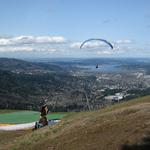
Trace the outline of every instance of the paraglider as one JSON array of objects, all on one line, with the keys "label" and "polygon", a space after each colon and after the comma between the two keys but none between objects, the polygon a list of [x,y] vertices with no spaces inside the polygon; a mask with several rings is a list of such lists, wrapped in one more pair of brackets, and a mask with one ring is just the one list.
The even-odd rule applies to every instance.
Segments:
[{"label": "paraglider", "polygon": [[80,45],[80,49],[83,48],[84,44],[88,43],[86,42],[95,41],[100,41],[105,43],[111,47],[111,49],[113,49],[113,45],[109,42],[106,40],[102,39],[98,39],[94,38],[96,39],[93,38],[91,39],[89,39],[85,41]]},{"label": "paraglider", "polygon": [[97,64],[96,67],[97,68],[100,66]]},{"label": "paraglider", "polygon": [[[91,38],[91,39],[86,40],[80,45],[80,49],[82,49],[86,43],[93,41],[98,41],[106,43],[111,49],[113,49],[113,45],[109,42],[107,40],[95,38]],[[96,69],[100,68],[99,67],[99,64],[96,64]]]}]

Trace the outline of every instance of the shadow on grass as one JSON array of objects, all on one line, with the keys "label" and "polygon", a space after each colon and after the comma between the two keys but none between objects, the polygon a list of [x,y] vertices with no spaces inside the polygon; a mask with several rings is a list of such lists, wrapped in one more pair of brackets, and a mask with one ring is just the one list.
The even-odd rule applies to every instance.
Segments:
[{"label": "shadow on grass", "polygon": [[141,142],[131,145],[123,145],[121,150],[150,150],[150,136],[146,137],[141,140]]}]

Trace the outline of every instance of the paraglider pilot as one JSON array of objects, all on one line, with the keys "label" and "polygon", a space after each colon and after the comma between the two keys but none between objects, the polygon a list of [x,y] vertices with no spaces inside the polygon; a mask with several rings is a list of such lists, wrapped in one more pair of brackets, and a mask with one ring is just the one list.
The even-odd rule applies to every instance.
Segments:
[{"label": "paraglider pilot", "polygon": [[40,111],[41,113],[40,114],[40,118],[39,122],[36,122],[35,127],[35,129],[43,127],[47,125],[48,125],[48,123],[46,115],[47,115],[49,110],[47,105],[43,105]]},{"label": "paraglider pilot", "polygon": [[39,123],[43,124],[43,126],[48,125],[48,123],[46,115],[47,115],[49,110],[48,109],[47,105],[43,105],[45,106],[42,106],[41,110],[40,113],[41,111]]}]

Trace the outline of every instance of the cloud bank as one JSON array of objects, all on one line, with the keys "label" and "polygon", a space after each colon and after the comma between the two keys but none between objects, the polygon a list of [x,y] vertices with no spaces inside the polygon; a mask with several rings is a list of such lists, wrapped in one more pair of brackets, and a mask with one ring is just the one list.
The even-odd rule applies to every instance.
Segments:
[{"label": "cloud bank", "polygon": [[[0,56],[1,56],[5,57],[6,52],[7,53],[15,55],[15,53],[19,53],[21,55],[28,54],[28,56],[34,56],[38,55],[40,57],[45,56],[58,57],[62,56],[63,57],[76,57],[87,56],[91,57],[112,56],[118,57],[116,56],[132,56],[136,55],[140,56],[147,55],[145,56],[150,55],[150,51],[149,44],[146,45],[142,47],[137,46],[136,43],[129,39],[120,39],[115,41],[111,41],[111,42],[114,47],[113,51],[106,43],[98,41],[92,41],[85,44],[81,50],[80,47],[81,43],[82,45],[82,41],[80,41],[74,42],[69,40],[62,36],[18,36],[4,37],[0,36]],[[47,54],[51,54],[52,55],[47,55]]]},{"label": "cloud bank", "polygon": [[16,45],[31,44],[39,44],[52,43],[50,44],[55,43],[62,43],[66,42],[66,39],[64,37],[60,36],[18,36],[14,37],[10,37],[6,38],[0,37],[0,46]]},{"label": "cloud bank", "polygon": [[61,44],[65,43],[68,40],[62,36],[17,36],[13,37],[0,37],[0,52],[33,52],[48,52],[53,53],[57,51],[56,47]]}]

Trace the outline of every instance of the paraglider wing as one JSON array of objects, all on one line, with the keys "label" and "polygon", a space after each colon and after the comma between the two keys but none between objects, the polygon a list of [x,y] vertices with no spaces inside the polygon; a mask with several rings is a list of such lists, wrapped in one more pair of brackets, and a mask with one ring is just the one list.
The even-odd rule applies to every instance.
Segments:
[{"label": "paraglider wing", "polygon": [[84,44],[90,41],[95,41],[96,40],[104,42],[110,46],[111,48],[112,49],[113,49],[113,45],[109,42],[107,40],[101,39],[89,39],[85,41],[81,44],[80,49],[84,46]]}]

